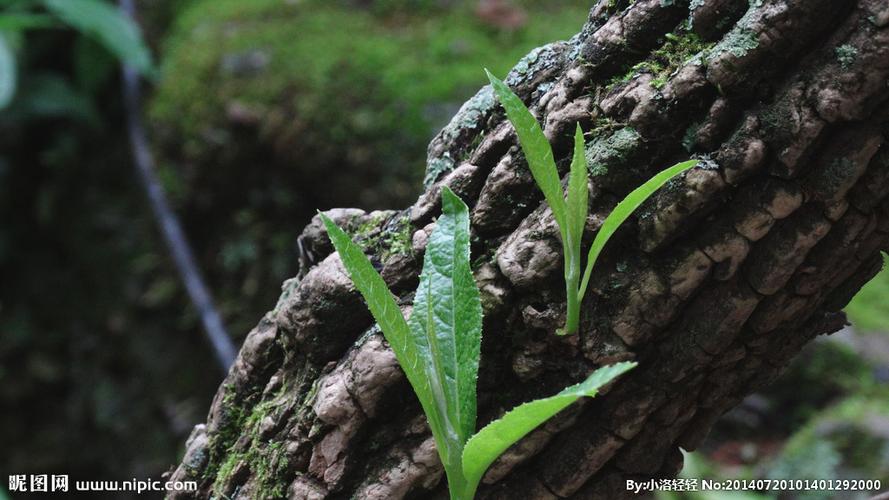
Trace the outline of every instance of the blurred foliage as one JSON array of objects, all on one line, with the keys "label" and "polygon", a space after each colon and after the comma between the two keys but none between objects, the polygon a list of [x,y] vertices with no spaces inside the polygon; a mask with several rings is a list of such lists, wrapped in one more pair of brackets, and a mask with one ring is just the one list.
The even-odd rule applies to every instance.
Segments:
[{"label": "blurred foliage", "polygon": [[[150,60],[133,24],[123,19],[112,3],[95,0],[5,2],[0,9],[0,27],[5,39],[14,39],[12,61],[17,73],[15,93],[0,114],[0,271],[0,406],[6,410],[0,414],[0,470],[18,473],[66,472],[74,478],[118,478],[158,476],[174,458],[193,422],[202,418],[220,376],[212,360],[197,331],[179,328],[180,312],[154,309],[146,298],[147,283],[158,275],[176,283],[134,177],[119,98],[118,56],[148,71]],[[181,309],[188,304],[178,286],[173,286]]]},{"label": "blurred foliage", "polygon": [[859,291],[845,310],[850,319],[857,328],[864,331],[889,332],[889,256],[884,252],[884,263],[882,271]]},{"label": "blurred foliage", "polygon": [[[504,70],[534,45],[575,33],[587,15],[582,1],[550,3],[551,15],[509,31],[479,21],[469,2],[425,2],[422,10],[413,2],[313,2],[257,1],[139,0],[149,44],[161,51],[156,97],[150,105],[162,168],[159,172],[185,220],[202,269],[208,274],[233,333],[241,336],[275,303],[281,281],[296,274],[295,238],[311,212],[331,205],[405,204],[421,183],[425,144],[454,108],[483,84],[483,66]],[[19,84],[12,103],[0,112],[0,294],[0,407],[10,410],[0,414],[0,469],[20,473],[63,471],[79,478],[156,477],[174,461],[191,426],[202,420],[220,378],[191,307],[171,266],[133,172],[123,122],[116,57],[94,28],[74,29],[36,6],[33,11],[52,23],[25,29],[0,65],[15,63]],[[259,52],[269,57],[260,73],[252,73]],[[6,34],[10,19],[0,18],[0,29]],[[407,88],[414,78],[423,91]]]},{"label": "blurred foliage", "polygon": [[849,346],[838,342],[824,342],[816,344],[813,348],[805,349],[776,383],[765,389],[762,393],[772,404],[772,411],[776,417],[768,426],[770,431],[784,434],[792,432],[814,417],[824,408],[841,400],[851,394],[869,394],[884,384],[874,376],[874,368]]},{"label": "blurred foliage", "polygon": [[[772,477],[779,479],[804,478],[847,479],[857,478],[880,479],[885,485],[889,480],[889,391],[885,390],[878,393],[851,397],[825,410],[792,435],[785,445],[781,453],[770,465]],[[835,491],[801,493],[800,498],[822,499],[835,497]]]},{"label": "blurred foliage", "polygon": [[[719,421],[701,450],[685,454],[685,466],[680,477],[715,479],[880,479],[885,486],[889,480],[889,359],[867,362],[858,351],[867,347],[857,344],[870,336],[846,332],[843,339],[821,339],[808,346],[772,386],[749,398]],[[723,492],[663,493],[656,496],[661,500],[699,500],[715,498],[739,500],[758,499],[819,499],[836,498],[862,500],[870,497],[874,492],[809,491],[778,494],[774,492]],[[881,339],[889,346],[889,338]]]},{"label": "blurred foliage", "polygon": [[576,34],[587,17],[588,2],[580,0],[519,1],[514,8],[529,15],[526,24],[507,28],[493,24],[476,13],[477,1],[407,0],[365,1],[197,0],[182,4],[174,24],[161,45],[160,81],[148,109],[165,184],[185,219],[186,227],[207,270],[221,307],[234,332],[244,332],[276,299],[281,281],[297,273],[296,235],[317,209],[348,205],[366,209],[403,207],[413,201],[421,188],[427,143],[463,103],[484,84],[484,66],[503,74],[531,48]]},{"label": "blurred foliage", "polygon": [[[144,75],[153,75],[154,69],[150,53],[143,41],[138,27],[112,4],[102,0],[7,0],[0,11],[0,111],[15,101],[19,75],[16,53],[28,49],[24,46],[26,31],[38,29],[54,29],[68,27],[75,29],[83,38],[92,40],[118,59],[134,66]],[[21,86],[26,89],[23,107],[35,114],[46,113],[46,101],[53,103],[53,112],[81,114],[93,111],[84,109],[84,104],[77,90],[89,92],[88,88],[75,89],[60,74],[42,75],[32,75],[23,71]],[[104,68],[96,66],[95,47],[86,46],[78,52],[73,62],[82,87],[103,77],[101,73],[109,68],[107,63]],[[32,87],[32,78],[38,78],[37,92]],[[74,106],[67,105],[68,101],[76,102]]]}]

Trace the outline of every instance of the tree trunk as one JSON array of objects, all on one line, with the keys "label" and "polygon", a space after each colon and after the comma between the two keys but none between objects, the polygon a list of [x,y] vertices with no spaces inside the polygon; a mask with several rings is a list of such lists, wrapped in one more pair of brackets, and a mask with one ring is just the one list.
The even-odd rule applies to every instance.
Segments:
[{"label": "tree trunk", "polygon": [[[486,311],[478,393],[480,426],[522,401],[552,394],[601,365],[632,358],[641,364],[600,397],[574,405],[512,448],[488,471],[479,499],[622,498],[627,478],[672,477],[683,466],[680,449],[695,450],[719,416],[776,377],[804,344],[845,324],[841,308],[877,270],[889,236],[889,5],[883,0],[696,0],[600,0],[578,36],[534,50],[515,67],[507,81],[545,125],[561,169],[566,170],[574,124],[579,121],[586,132],[591,194],[586,243],[620,197],[662,168],[692,156],[703,164],[658,193],[613,239],[600,260],[583,306],[580,334],[561,338],[553,333],[565,320],[558,231],[526,166],[512,130],[487,86],[468,102],[429,146],[426,192],[408,210],[367,214],[358,210],[329,211],[363,243],[406,308],[410,305],[427,235],[438,212],[440,185],[447,184],[471,206],[474,268]],[[442,470],[418,403],[316,219],[302,233],[304,277],[288,281],[279,304],[251,332],[211,408],[207,424],[196,427],[173,479],[199,481],[199,498],[445,498]]]}]

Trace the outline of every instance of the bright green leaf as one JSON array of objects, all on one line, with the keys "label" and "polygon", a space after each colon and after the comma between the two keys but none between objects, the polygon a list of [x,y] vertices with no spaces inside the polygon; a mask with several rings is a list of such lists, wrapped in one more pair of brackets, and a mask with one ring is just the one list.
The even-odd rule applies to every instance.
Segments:
[{"label": "bright green leaf", "polygon": [[617,205],[605,220],[598,232],[589,251],[586,266],[579,290],[578,300],[582,300],[588,285],[594,264],[605,245],[621,225],[642,203],[667,182],[677,175],[693,167],[698,164],[698,160],[690,160],[675,165],[662,171],[634,190],[621,201]]},{"label": "bright green leaf", "polygon": [[0,109],[5,108],[11,101],[15,93],[17,74],[17,69],[15,56],[8,42],[4,33],[0,32]]},{"label": "bright green leaf", "polygon": [[436,407],[445,429],[445,442],[436,442],[448,475],[449,484],[453,492],[463,488],[461,460],[463,445],[475,431],[476,419],[476,383],[480,353],[482,312],[478,290],[470,269],[469,228],[468,208],[446,185],[442,190],[442,214],[438,219],[425,251],[424,264],[409,324],[422,358],[427,360],[428,375]]},{"label": "bright green leaf", "polygon": [[437,441],[443,427],[438,415],[430,388],[426,370],[427,359],[423,358],[419,351],[405,319],[393,296],[382,278],[365,255],[361,247],[354,243],[349,236],[324,214],[319,214],[327,230],[329,236],[355,286],[364,298],[374,318],[377,322],[414,390],[430,422],[430,426]]},{"label": "bright green leaf", "polygon": [[463,456],[463,466],[468,488],[466,498],[472,498],[479,483],[488,468],[502,453],[532,430],[580,398],[594,396],[600,388],[635,366],[635,362],[623,362],[597,369],[582,383],[569,387],[554,396],[523,404],[506,413],[503,417],[490,423],[469,440],[464,449]]},{"label": "bright green leaf", "polygon": [[519,97],[502,81],[498,79],[486,70],[489,79],[493,88],[505,110],[510,121],[515,129],[530,170],[552,211],[564,239],[566,235],[566,207],[560,179],[553,156],[551,145],[542,131],[536,119],[530,112]]},{"label": "bright green leaf", "polygon": [[328,218],[320,214],[329,235],[357,289],[361,292],[421,402],[446,470],[451,491],[457,492],[465,490],[461,462],[463,445],[476,428],[476,382],[480,352],[482,312],[478,290],[470,269],[469,230],[468,207],[445,186],[442,190],[442,212],[426,248],[424,265],[410,320],[405,321],[390,291],[358,245]]},{"label": "bright green leaf", "polygon": [[150,52],[144,42],[138,27],[133,21],[112,5],[102,0],[42,0],[45,7],[62,21],[88,36],[93,37],[120,60],[134,67],[142,74],[148,76],[152,75],[154,70]]},{"label": "bright green leaf", "polygon": [[567,231],[573,244],[579,249],[588,212],[588,172],[585,154],[583,133],[578,123],[576,130],[573,155],[571,165],[567,199]]},{"label": "bright green leaf", "polygon": [[581,266],[581,246],[588,210],[588,172],[585,154],[583,133],[578,123],[576,128],[574,150],[571,165],[567,198],[566,229],[562,232],[566,237],[563,242],[564,260],[564,270],[567,300],[566,325],[559,333],[568,334],[576,332],[579,325],[579,302],[577,292]]}]

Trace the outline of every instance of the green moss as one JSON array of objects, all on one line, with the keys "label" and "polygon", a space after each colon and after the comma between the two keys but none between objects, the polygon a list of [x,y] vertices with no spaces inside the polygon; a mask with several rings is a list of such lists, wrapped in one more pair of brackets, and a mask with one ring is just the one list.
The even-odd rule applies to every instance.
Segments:
[{"label": "green moss", "polygon": [[370,244],[376,244],[379,237],[380,230],[380,226],[387,217],[389,215],[385,212],[378,212],[361,223],[353,233],[353,238],[354,238],[362,242],[366,250]]},{"label": "green moss", "polygon": [[244,455],[240,453],[229,453],[223,463],[219,467],[214,480],[214,492],[217,494],[221,494],[216,485],[222,485],[231,475],[236,465],[244,460]]},{"label": "green moss", "polygon": [[263,420],[269,416],[274,416],[274,412],[281,404],[281,400],[287,392],[283,385],[276,394],[254,406],[250,413],[243,421],[241,433],[251,437],[247,450],[236,450],[229,448],[224,461],[219,466],[214,476],[213,490],[216,495],[224,495],[223,489],[231,475],[239,463],[243,462],[247,463],[258,489],[257,494],[259,498],[279,498],[284,496],[286,485],[282,477],[288,466],[288,459],[283,453],[283,442],[279,441],[266,442],[260,438],[260,431]]},{"label": "green moss", "polygon": [[226,384],[223,390],[225,391],[222,404],[222,413],[216,430],[211,436],[209,460],[205,477],[217,477],[224,466],[230,468],[236,465],[231,462],[231,455],[230,450],[237,440],[241,433],[247,416],[244,410],[244,403],[237,400],[235,389],[232,385]]},{"label": "green moss", "polygon": [[688,31],[687,26],[682,26],[677,33],[669,33],[665,35],[664,42],[658,49],[654,50],[647,59],[634,65],[625,73],[612,79],[608,84],[608,88],[612,88],[617,85],[625,82],[642,73],[649,73],[654,77],[650,83],[654,88],[659,89],[663,87],[673,73],[686,63],[696,57],[702,61],[705,54],[714,44],[710,42],[705,42],[695,33]]},{"label": "green moss", "polygon": [[854,63],[857,58],[858,52],[856,48],[848,44],[844,44],[835,48],[835,55],[840,64],[844,68],[848,68]]},{"label": "green moss", "polygon": [[412,243],[413,229],[408,216],[402,216],[396,222],[395,227],[388,230],[383,238],[384,256],[399,255],[408,254],[412,253]]},{"label": "green moss", "polygon": [[387,222],[386,219],[390,217],[391,212],[380,212],[361,223],[352,234],[353,238],[366,252],[378,255],[384,261],[392,255],[412,254],[412,245],[413,227],[407,214]]}]

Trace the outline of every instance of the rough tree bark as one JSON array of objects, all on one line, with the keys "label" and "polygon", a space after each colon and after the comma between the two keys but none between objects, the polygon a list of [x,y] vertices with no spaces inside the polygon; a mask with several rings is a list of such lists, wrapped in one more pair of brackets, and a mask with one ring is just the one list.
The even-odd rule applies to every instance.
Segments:
[{"label": "rough tree bark", "polygon": [[[521,401],[553,393],[602,364],[634,358],[641,365],[598,398],[575,405],[509,451],[489,472],[479,496],[487,499],[622,498],[625,479],[672,476],[682,467],[680,448],[694,450],[720,415],[775,378],[804,344],[845,324],[840,308],[880,268],[878,251],[889,243],[889,6],[884,0],[756,0],[610,0],[597,2],[578,36],[534,50],[515,67],[507,81],[541,119],[564,170],[576,121],[585,129],[592,169],[588,239],[619,198],[662,167],[694,155],[703,164],[663,190],[609,244],[594,275],[593,292],[586,295],[580,335],[556,337],[565,313],[557,230],[527,169],[511,129],[487,88],[480,90],[430,144],[426,191],[408,210],[367,213],[352,209],[329,212],[356,233],[408,309],[426,238],[437,215],[439,186],[447,183],[472,209],[474,268],[486,308],[480,386],[480,425]],[[287,282],[280,302],[250,334],[210,410],[207,423],[196,427],[173,478],[199,480],[199,498],[443,498],[445,487],[432,440],[408,384],[315,219],[300,236],[307,255],[303,277]]]}]

